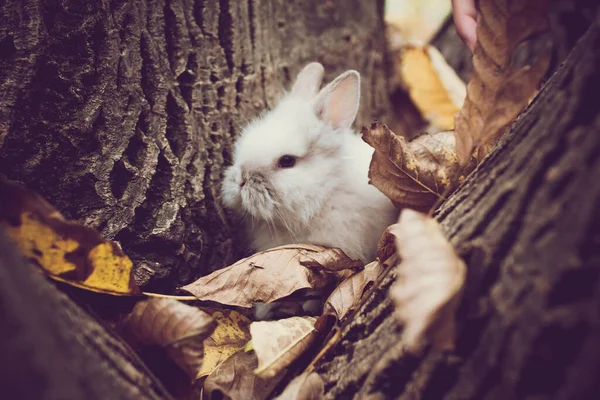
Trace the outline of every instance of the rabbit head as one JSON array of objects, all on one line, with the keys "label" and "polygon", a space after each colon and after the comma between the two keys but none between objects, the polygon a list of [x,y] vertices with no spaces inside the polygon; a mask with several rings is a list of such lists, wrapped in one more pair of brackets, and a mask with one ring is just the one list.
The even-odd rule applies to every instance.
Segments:
[{"label": "rabbit head", "polygon": [[273,223],[285,223],[289,229],[296,224],[307,224],[314,215],[318,213],[329,194],[339,186],[340,174],[343,164],[342,149],[345,135],[354,134],[351,127],[358,110],[360,94],[359,75],[356,71],[346,71],[319,91],[324,70],[320,63],[310,63],[299,73],[290,93],[286,94],[275,108],[244,128],[234,148],[234,164],[226,170],[222,190],[223,201],[226,206],[247,215]]}]

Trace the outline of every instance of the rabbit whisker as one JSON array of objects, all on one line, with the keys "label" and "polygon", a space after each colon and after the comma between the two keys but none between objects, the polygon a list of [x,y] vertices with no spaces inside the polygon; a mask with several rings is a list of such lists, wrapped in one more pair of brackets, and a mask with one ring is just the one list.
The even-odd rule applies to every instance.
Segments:
[{"label": "rabbit whisker", "polygon": [[276,231],[274,223],[271,217],[263,220],[266,222],[270,234],[273,239],[274,239],[278,236],[276,236]]},{"label": "rabbit whisker", "polygon": [[290,227],[287,220],[285,219],[283,214],[279,209],[275,208],[277,215],[283,224],[290,235],[294,243],[298,243],[298,239],[294,232]]}]

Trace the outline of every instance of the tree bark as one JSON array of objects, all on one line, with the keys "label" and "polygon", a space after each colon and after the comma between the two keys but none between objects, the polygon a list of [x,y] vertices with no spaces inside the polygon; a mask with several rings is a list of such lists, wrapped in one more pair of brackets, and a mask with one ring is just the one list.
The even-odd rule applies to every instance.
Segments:
[{"label": "tree bark", "polygon": [[0,227],[0,355],[0,387],[2,398],[47,400],[56,399],[165,399],[170,396],[130,349],[49,282],[37,268],[22,258],[16,246]]},{"label": "tree bark", "polygon": [[392,271],[359,312],[342,330],[340,340],[316,368],[325,382],[326,398],[413,399],[597,399],[600,388],[597,376],[600,369],[600,191],[600,115],[596,100],[600,87],[600,15],[596,14],[593,24],[562,65],[496,148],[436,214],[448,237],[468,263],[467,285],[458,315],[459,329],[456,351],[449,353],[428,349],[422,357],[407,355],[398,342],[399,332],[387,292],[395,277]]},{"label": "tree bark", "polygon": [[244,124],[275,103],[303,65],[310,61],[320,61],[326,68],[326,80],[348,68],[358,69],[362,77],[362,102],[358,125],[367,124],[374,117],[384,118],[389,109],[384,67],[383,0],[368,2],[353,0],[319,1],[253,0],[243,1],[221,0],[114,0],[110,1],[66,0],[8,0],[0,6],[0,172],[39,192],[67,216],[100,230],[105,238],[118,240],[136,265],[136,280],[147,289],[167,291],[235,260],[244,250],[235,221],[227,216],[219,202],[219,185],[223,166],[231,161],[232,142]]}]

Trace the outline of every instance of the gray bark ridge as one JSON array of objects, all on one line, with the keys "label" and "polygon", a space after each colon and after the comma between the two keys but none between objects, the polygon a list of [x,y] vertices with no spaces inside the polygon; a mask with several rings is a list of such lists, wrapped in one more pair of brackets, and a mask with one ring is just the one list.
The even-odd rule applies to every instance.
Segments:
[{"label": "gray bark ridge", "polygon": [[290,2],[282,0],[158,0],[66,1],[10,0],[0,4],[0,172],[42,194],[66,216],[100,230],[105,238],[118,240],[136,264],[136,280],[148,290],[166,291],[234,261],[245,251],[237,222],[223,210],[218,197],[222,168],[231,161],[232,143],[245,123],[273,105],[305,62],[320,61],[327,68],[327,80],[346,69],[354,68],[361,72],[363,94],[359,126],[376,117],[384,117],[389,108],[384,70],[383,0],[356,3],[348,0]]},{"label": "gray bark ridge", "polygon": [[468,263],[468,277],[464,300],[458,313],[459,335],[455,352],[448,354],[429,349],[422,358],[406,355],[398,341],[400,329],[394,320],[387,292],[394,277],[391,273],[361,310],[360,314],[343,329],[340,342],[316,368],[325,381],[326,398],[413,399],[596,399],[600,389],[597,376],[600,365],[600,190],[600,114],[596,103],[600,88],[600,14],[591,27],[559,69],[497,147],[436,214],[452,243],[457,247]]}]

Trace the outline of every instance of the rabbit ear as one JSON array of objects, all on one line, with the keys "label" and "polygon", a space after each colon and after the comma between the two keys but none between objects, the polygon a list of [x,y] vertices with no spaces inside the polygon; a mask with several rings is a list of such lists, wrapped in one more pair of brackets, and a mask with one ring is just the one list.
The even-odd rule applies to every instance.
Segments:
[{"label": "rabbit ear", "polygon": [[315,111],[318,117],[335,128],[349,128],[353,123],[358,111],[360,98],[360,76],[358,72],[353,70],[349,70],[339,76],[320,91],[315,101]]},{"label": "rabbit ear", "polygon": [[324,73],[324,68],[319,62],[312,62],[303,68],[298,75],[291,91],[292,94],[299,96],[308,100],[312,100],[318,92]]}]

